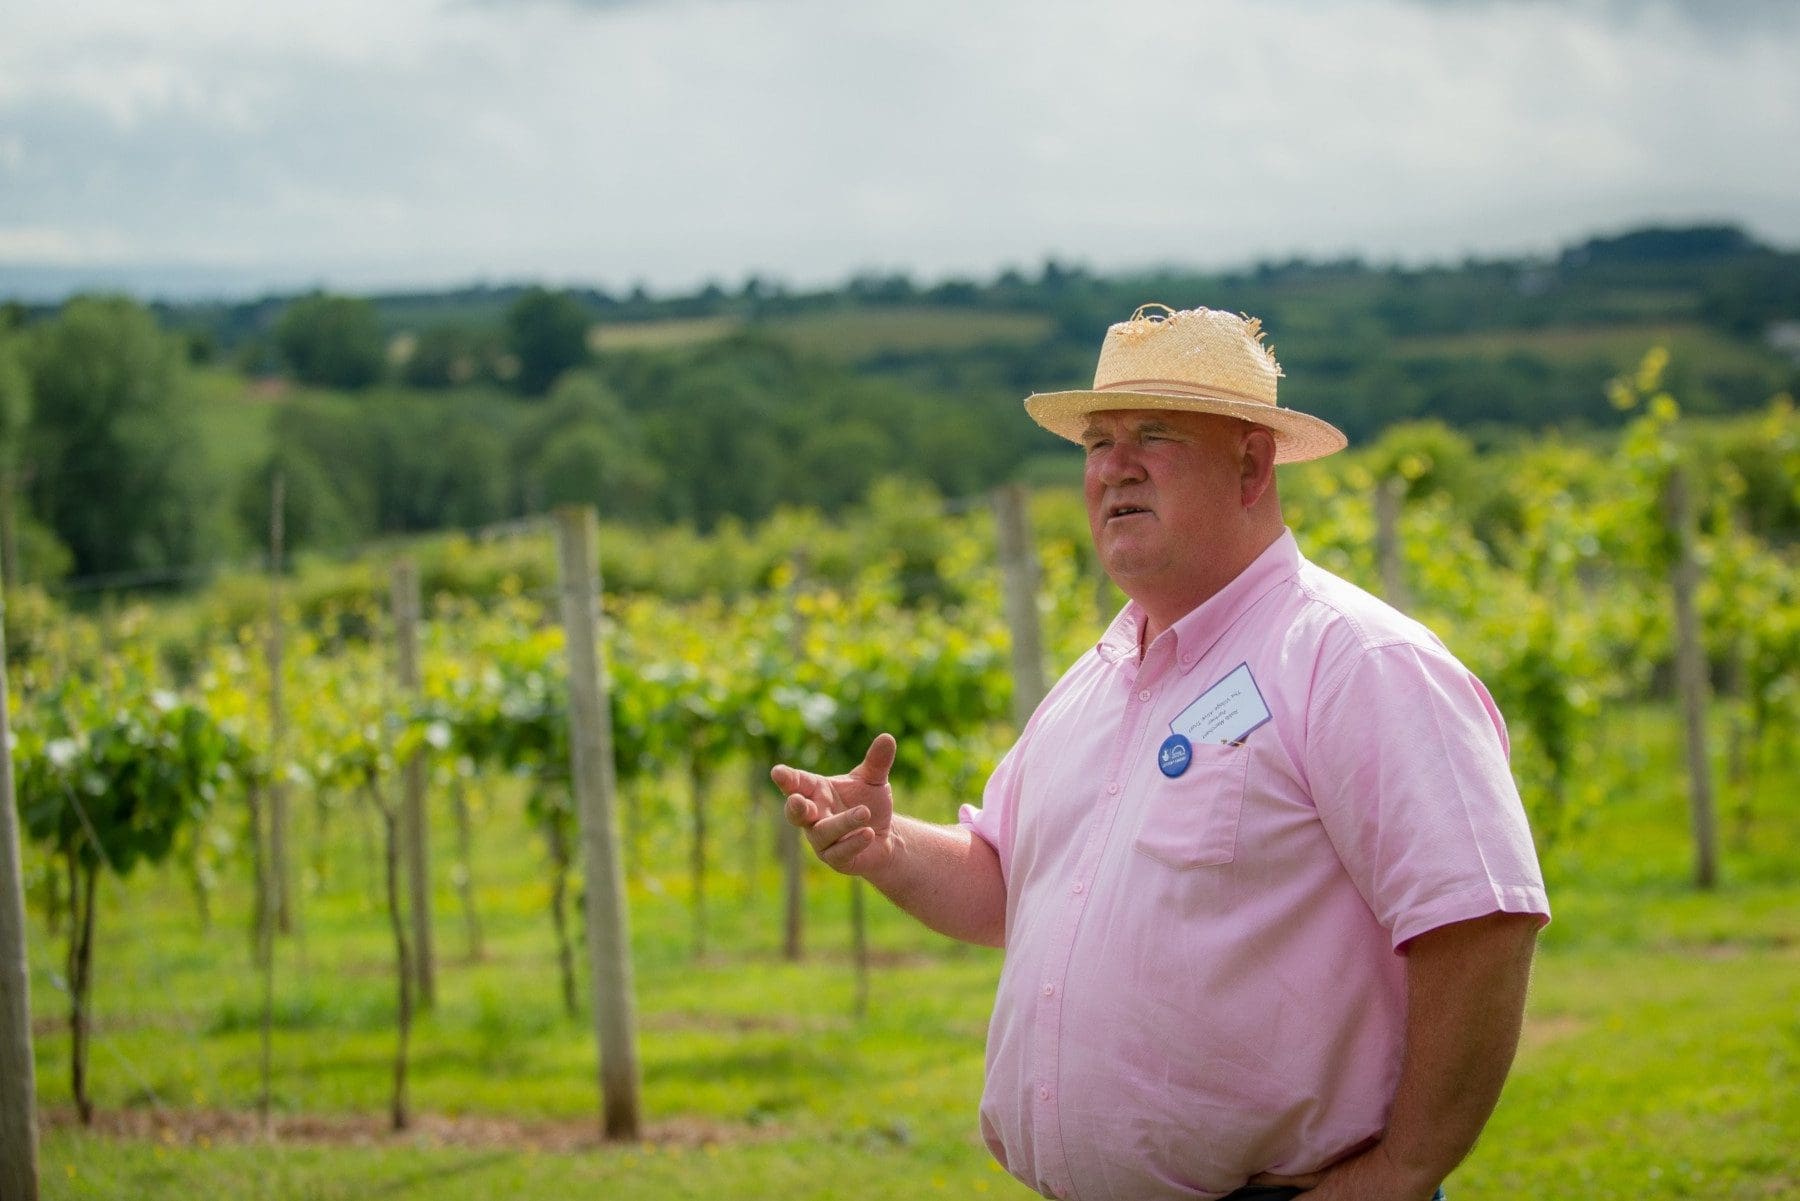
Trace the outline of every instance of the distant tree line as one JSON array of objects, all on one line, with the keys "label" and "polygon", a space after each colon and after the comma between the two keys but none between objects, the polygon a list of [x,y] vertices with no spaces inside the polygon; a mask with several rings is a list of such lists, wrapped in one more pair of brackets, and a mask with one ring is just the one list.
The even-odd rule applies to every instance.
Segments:
[{"label": "distant tree line", "polygon": [[[364,298],[316,293],[292,301],[273,323],[273,340],[281,365],[299,383],[351,391],[364,389],[389,380],[425,389],[443,389],[475,383],[500,383],[532,396],[543,396],[563,373],[589,362],[592,315],[573,294],[532,287],[512,299],[498,328],[441,322],[390,343],[375,302]],[[252,342],[250,367],[263,346]]]},{"label": "distant tree line", "polygon": [[[684,295],[655,296],[640,285],[622,293],[583,287],[554,292],[528,285],[485,285],[427,293],[394,293],[370,297],[364,323],[382,338],[415,337],[422,351],[429,334],[439,353],[423,355],[419,378],[451,379],[424,364],[463,358],[466,364],[491,363],[515,351],[517,311],[555,298],[556,317],[582,313],[590,326],[725,315],[751,324],[786,317],[868,308],[919,306],[1043,314],[1054,318],[1058,336],[1090,345],[1096,332],[1151,297],[1184,307],[1201,303],[1252,310],[1287,340],[1309,335],[1318,317],[1352,311],[1389,337],[1594,325],[1632,321],[1695,320],[1746,337],[1759,337],[1771,323],[1800,319],[1800,253],[1771,249],[1734,225],[1639,229],[1586,240],[1546,259],[1466,260],[1459,264],[1411,269],[1373,264],[1361,259],[1264,261],[1240,270],[1209,272],[1176,267],[1102,275],[1052,257],[1032,271],[1006,269],[987,280],[955,277],[923,284],[904,272],[864,273],[834,288],[799,290],[756,274],[734,287],[712,282]],[[274,332],[296,299],[273,296],[250,301],[154,305],[160,324],[190,337],[199,355],[225,354],[249,370],[288,370]]]},{"label": "distant tree line", "polygon": [[300,544],[341,545],[375,534],[491,523],[569,503],[592,503],[613,520],[712,526],[727,516],[754,521],[785,505],[835,510],[861,499],[873,480],[907,475],[953,495],[976,491],[1020,458],[1036,427],[1021,431],[1013,405],[980,407],[952,402],[803,358],[779,341],[750,336],[712,344],[691,355],[620,354],[564,372],[541,400],[521,399],[485,386],[438,393],[387,387],[358,396],[299,395],[284,404],[272,419],[273,458],[242,491],[239,517],[246,530],[266,523],[269,477],[278,469],[286,478],[289,533]]},{"label": "distant tree line", "polygon": [[[613,520],[690,523],[703,530],[725,519],[756,520],[786,505],[841,509],[882,477],[903,476],[966,497],[1017,474],[1073,475],[1068,448],[1021,417],[1021,396],[1085,381],[1105,327],[1145,301],[1209,305],[1261,315],[1285,369],[1282,403],[1329,417],[1360,443],[1399,421],[1441,421],[1486,444],[1515,431],[1616,425],[1604,384],[1621,364],[1600,350],[1543,349],[1586,331],[1706,330],[1715,353],[1672,363],[1668,383],[1694,413],[1747,411],[1779,391],[1800,392],[1800,368],[1761,343],[1770,326],[1800,320],[1800,256],[1762,246],[1732,226],[1640,231],[1587,241],[1550,260],[1477,262],[1418,270],[1297,260],[1214,274],[1172,269],[1105,276],[1051,259],[1037,270],[919,285],[902,272],[857,276],[838,288],[800,292],[763,277],[674,297],[535,287],[482,287],[430,294],[354,297],[322,293],[233,304],[171,305],[92,296],[54,307],[0,309],[0,556],[10,579],[161,579],[262,546],[274,474],[284,479],[290,545],[343,546],[376,535],[497,522],[569,502],[594,503]],[[1042,333],[885,344],[825,357],[798,351],[784,322],[924,309],[955,315],[1031,314]],[[247,469],[202,424],[201,387],[243,390],[245,379],[268,380],[269,452]],[[667,349],[598,352],[596,334],[614,326],[692,317],[728,318],[719,337]]]},{"label": "distant tree line", "polygon": [[210,519],[213,478],[204,451],[182,348],[139,304],[117,297],[72,300],[54,319],[29,329],[0,328],[0,555],[7,579],[52,580],[70,571],[86,575],[124,573],[123,586],[134,572],[156,572],[199,560],[222,527]]},{"label": "distant tree line", "polygon": [[189,569],[227,561],[266,544],[275,475],[283,479],[285,531],[289,548],[349,546],[375,536],[500,522],[570,503],[595,504],[610,520],[711,527],[723,519],[757,520],[786,505],[833,511],[860,500],[874,481],[899,475],[952,494],[976,493],[1051,440],[1019,417],[1016,397],[992,402],[933,394],[802,355],[781,341],[751,332],[683,353],[590,354],[586,316],[573,321],[567,294],[528,293],[513,307],[503,343],[511,368],[468,372],[429,387],[394,379],[369,334],[369,301],[322,295],[296,301],[277,324],[278,341],[301,388],[256,400],[238,383],[232,405],[268,405],[268,455],[234,476],[221,466],[220,435],[204,428],[190,340],[161,328],[148,308],[126,298],[79,298],[39,321],[0,332],[0,536],[8,579],[51,582],[67,576],[118,588],[198,579]]}]

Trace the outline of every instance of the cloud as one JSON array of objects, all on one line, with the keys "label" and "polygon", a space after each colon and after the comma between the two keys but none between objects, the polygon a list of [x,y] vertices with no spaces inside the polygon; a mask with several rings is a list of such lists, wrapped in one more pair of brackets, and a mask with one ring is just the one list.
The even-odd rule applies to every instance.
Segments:
[{"label": "cloud", "polygon": [[1792,30],[1797,20],[1795,8],[1788,0],[1408,0],[1424,8],[1558,8],[1616,24],[1634,23],[1647,17],[1675,16],[1697,28],[1739,31],[1764,30]]},{"label": "cloud", "polygon": [[1800,242],[1800,167],[1770,148],[1800,144],[1800,37],[1776,30],[1751,39],[1714,37],[1671,1],[1378,0],[1116,7],[1056,0],[849,6],[817,0],[641,0],[592,6],[569,0],[522,5],[406,0],[253,6],[185,0],[170,14],[115,2],[83,7],[64,24],[31,11],[0,52],[0,262],[197,263],[310,281],[443,281],[481,276],[677,286],[756,273],[806,282],[873,267],[971,274],[1055,256],[1103,266],[1173,260],[1221,265],[1292,252],[1414,259],[1536,250],[1634,221],[1699,216],[1745,220],[1765,236]]}]

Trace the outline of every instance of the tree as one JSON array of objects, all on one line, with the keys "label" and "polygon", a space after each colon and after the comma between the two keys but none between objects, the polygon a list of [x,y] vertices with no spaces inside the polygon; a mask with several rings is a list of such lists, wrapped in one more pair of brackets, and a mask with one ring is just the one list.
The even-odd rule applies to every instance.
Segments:
[{"label": "tree", "polygon": [[354,543],[365,531],[348,508],[352,501],[315,454],[302,445],[282,444],[257,468],[241,480],[236,498],[236,515],[248,540],[254,544],[266,538],[270,527],[273,478],[280,473],[284,483],[283,521],[285,542],[289,549],[337,547]]},{"label": "tree", "polygon": [[374,306],[368,300],[318,293],[296,300],[283,314],[276,328],[276,340],[282,354],[299,381],[317,386],[348,389],[361,389],[380,381],[385,364],[385,348]]},{"label": "tree", "polygon": [[81,574],[165,568],[194,562],[214,527],[210,481],[180,343],[160,332],[145,309],[126,298],[82,298],[71,301],[54,321],[37,328],[26,355],[35,400],[25,466],[33,509],[71,551],[76,571]]},{"label": "tree", "polygon": [[509,310],[506,321],[509,348],[518,361],[517,387],[528,395],[544,395],[564,372],[589,361],[588,332],[591,321],[589,311],[568,291],[553,292],[536,286],[522,294]]},{"label": "tree", "polygon": [[492,377],[500,349],[496,335],[460,325],[438,325],[421,331],[402,370],[402,382],[417,388],[446,389]]},{"label": "tree", "polygon": [[853,418],[813,428],[795,452],[796,474],[807,482],[807,495],[800,499],[830,511],[845,507],[862,497],[872,480],[885,474],[893,467],[894,439],[868,419]]},{"label": "tree", "polygon": [[[428,396],[380,389],[359,400],[327,395],[299,396],[281,407],[271,422],[271,438],[288,458],[307,460],[290,479],[290,497],[302,539],[345,541],[361,533],[404,531],[489,523],[506,515],[514,483],[506,452],[517,405],[496,404],[493,395]],[[252,536],[266,517],[266,483],[260,483],[243,497],[239,512]]]},{"label": "tree", "polygon": [[512,450],[524,488],[525,509],[539,513],[569,504],[592,504],[610,520],[661,516],[664,474],[658,462],[646,453],[637,423],[610,389],[587,370],[567,373],[554,388],[546,405],[521,429]]},{"label": "tree", "polygon": [[10,585],[20,580],[17,544],[16,505],[24,443],[33,408],[31,382],[22,359],[19,340],[0,328],[0,578]]},{"label": "tree", "polygon": [[612,521],[651,518],[658,515],[658,498],[665,479],[655,463],[632,451],[630,441],[618,430],[585,423],[567,429],[552,441],[533,464],[528,478],[536,507],[552,509],[566,505],[590,504]]},{"label": "tree", "polygon": [[237,776],[246,760],[239,745],[200,708],[148,687],[140,680],[126,681],[125,696],[102,694],[66,679],[33,721],[22,724],[17,737],[18,805],[25,830],[66,867],[70,913],[67,971],[71,1009],[71,1086],[82,1123],[91,1125],[93,1109],[86,1086],[97,888],[103,869],[123,878],[140,862],[159,863],[175,848],[178,833],[202,818],[221,788]]}]

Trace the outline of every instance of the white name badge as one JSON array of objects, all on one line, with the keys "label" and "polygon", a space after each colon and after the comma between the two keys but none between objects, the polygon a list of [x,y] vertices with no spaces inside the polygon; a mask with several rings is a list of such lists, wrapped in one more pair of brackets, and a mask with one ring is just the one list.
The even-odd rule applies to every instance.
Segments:
[{"label": "white name badge", "polygon": [[1271,719],[1271,714],[1246,663],[1241,665],[1204,693],[1177,716],[1170,724],[1172,731],[1184,735],[1194,743],[1237,743]]}]

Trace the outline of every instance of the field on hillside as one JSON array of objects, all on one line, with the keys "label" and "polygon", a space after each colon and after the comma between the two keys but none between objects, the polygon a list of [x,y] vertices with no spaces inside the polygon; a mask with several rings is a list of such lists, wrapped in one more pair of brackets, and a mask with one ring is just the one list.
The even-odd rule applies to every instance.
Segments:
[{"label": "field on hillside", "polygon": [[669,318],[651,321],[604,323],[591,327],[588,337],[589,348],[597,353],[625,350],[665,350],[696,345],[729,336],[742,328],[742,322],[733,317],[704,317],[700,318]]},{"label": "field on hillside", "polygon": [[1040,314],[1020,312],[973,312],[963,309],[920,306],[828,312],[770,320],[768,329],[801,351],[848,363],[858,363],[883,354],[905,355],[926,352],[951,352],[985,344],[1032,344],[1042,339],[1051,329],[1052,319]]},{"label": "field on hillside", "polygon": [[[326,875],[310,877],[300,935],[283,943],[276,972],[272,1138],[257,1135],[258,987],[244,925],[245,881],[228,880],[205,932],[180,874],[168,870],[109,885],[101,932],[93,1075],[101,1119],[93,1132],[71,1125],[58,941],[36,917],[30,933],[40,1092],[50,1126],[42,1151],[47,1198],[478,1198],[516,1196],[889,1198],[1028,1195],[992,1166],[974,1130],[985,1024],[999,956],[926,936],[877,899],[870,907],[874,966],[867,1017],[858,1020],[847,948],[848,883],[815,866],[809,877],[808,957],[797,965],[780,958],[780,892],[767,842],[768,824],[727,788],[717,798],[725,833],[712,904],[711,950],[696,961],[678,838],[648,856],[630,891],[648,1132],[635,1146],[600,1144],[591,1025],[561,1012],[538,846],[519,835],[517,786],[491,781],[477,805],[474,874],[487,955],[468,960],[455,893],[441,874],[435,899],[441,999],[415,1032],[412,1077],[418,1128],[400,1136],[384,1130],[395,1013],[368,816],[348,811],[333,818]],[[1695,1197],[1800,1197],[1800,947],[1800,772],[1791,760],[1753,795],[1750,833],[1725,856],[1723,888],[1708,895],[1691,888],[1675,723],[1660,710],[1634,714],[1615,729],[1603,812],[1545,858],[1557,917],[1543,938],[1521,1059],[1485,1140],[1447,1189],[1457,1200],[1578,1196],[1608,1201]],[[950,798],[914,799],[925,812],[947,813]]]},{"label": "field on hillside", "polygon": [[295,390],[283,381],[261,385],[236,373],[216,368],[193,373],[193,391],[210,466],[222,479],[234,483],[242,480],[264,461],[271,447],[270,426],[273,413]]},{"label": "field on hillside", "polygon": [[1656,322],[1589,327],[1565,327],[1528,330],[1497,330],[1466,334],[1396,339],[1394,351],[1402,359],[1426,355],[1496,359],[1508,355],[1530,355],[1547,363],[1568,365],[1599,361],[1615,371],[1627,371],[1642,355],[1646,346],[1666,347],[1671,360],[1703,375],[1720,370],[1765,375],[1772,392],[1787,365],[1773,352],[1757,349],[1697,323]]}]

